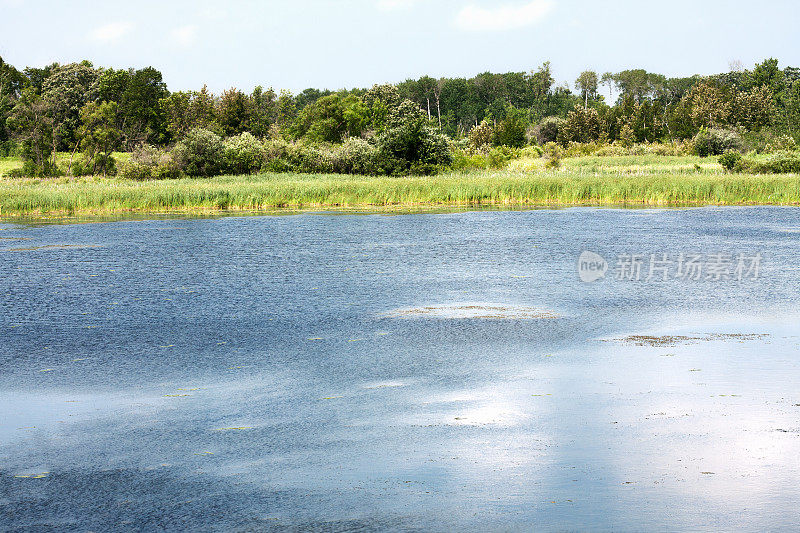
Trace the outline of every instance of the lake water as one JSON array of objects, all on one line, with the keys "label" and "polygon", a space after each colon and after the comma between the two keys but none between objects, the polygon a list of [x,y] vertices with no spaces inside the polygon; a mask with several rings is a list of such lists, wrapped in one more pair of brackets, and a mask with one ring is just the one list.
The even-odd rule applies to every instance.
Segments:
[{"label": "lake water", "polygon": [[[365,215],[329,214],[123,221],[66,225],[0,223],[0,531],[262,530],[335,531],[581,530],[793,530],[800,521],[800,210],[766,207],[671,210],[581,209]],[[578,258],[586,250],[607,260],[606,277],[589,284],[579,279]],[[683,278],[692,255],[701,253],[699,279]],[[641,271],[635,272],[627,254],[641,255]]]}]

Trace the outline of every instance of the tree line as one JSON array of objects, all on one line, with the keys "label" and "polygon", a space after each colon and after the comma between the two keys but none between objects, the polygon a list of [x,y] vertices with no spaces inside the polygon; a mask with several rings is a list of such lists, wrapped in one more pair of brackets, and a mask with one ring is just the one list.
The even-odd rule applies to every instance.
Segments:
[{"label": "tree line", "polygon": [[112,151],[133,151],[142,145],[165,149],[203,139],[232,139],[247,134],[255,139],[334,147],[348,143],[362,151],[374,148],[387,173],[428,171],[449,161],[448,151],[458,146],[479,149],[491,146],[521,147],[533,143],[649,143],[690,139],[710,129],[730,130],[749,137],[757,144],[778,135],[800,139],[800,68],[780,68],[777,59],[768,59],[749,69],[738,68],[718,75],[672,78],[638,69],[602,74],[587,69],[575,81],[572,89],[566,84],[556,85],[549,61],[529,72],[483,73],[471,78],[434,78],[425,76],[396,84],[335,91],[309,88],[297,94],[258,87],[248,94],[233,87],[215,96],[205,87],[195,91],[170,92],[157,68],[128,69],[98,68],[88,61],[19,70],[0,59],[0,155],[22,155],[28,174],[46,175],[57,171],[53,154],[66,151],[71,155],[68,172],[73,173],[73,161],[89,174],[112,169]]}]

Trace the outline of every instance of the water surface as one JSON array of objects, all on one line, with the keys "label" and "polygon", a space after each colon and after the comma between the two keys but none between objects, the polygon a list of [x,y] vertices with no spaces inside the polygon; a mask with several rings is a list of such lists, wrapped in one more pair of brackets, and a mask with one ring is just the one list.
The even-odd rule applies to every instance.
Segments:
[{"label": "water surface", "polygon": [[[638,211],[584,208],[546,211],[327,216],[312,214],[201,219],[138,220],[70,225],[0,224],[0,527],[10,531],[118,530],[530,530],[614,529],[792,530],[800,520],[800,329],[796,302],[800,291],[800,210],[760,207]],[[646,280],[649,254],[682,254],[762,254],[758,279]],[[575,263],[585,249],[609,260],[607,278],[590,284],[580,281]],[[645,265],[640,281],[615,279],[614,265],[623,254],[643,254]]]}]

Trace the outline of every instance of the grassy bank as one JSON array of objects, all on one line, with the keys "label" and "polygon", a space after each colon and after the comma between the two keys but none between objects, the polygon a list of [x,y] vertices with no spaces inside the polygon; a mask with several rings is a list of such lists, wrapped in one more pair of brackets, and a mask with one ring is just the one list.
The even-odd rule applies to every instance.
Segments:
[{"label": "grassy bank", "polygon": [[800,205],[800,176],[795,174],[775,175],[725,174],[714,160],[688,157],[585,157],[566,160],[559,170],[544,170],[537,159],[514,161],[507,170],[444,174],[436,177],[373,177],[334,175],[263,174],[252,176],[226,176],[210,179],[187,179],[139,182],[114,178],[0,179],[0,217],[70,214],[83,215],[129,212],[151,212],[233,210],[254,210],[287,207],[295,208],[442,205],[454,206],[477,205],[617,205],[644,206],[743,205]]}]

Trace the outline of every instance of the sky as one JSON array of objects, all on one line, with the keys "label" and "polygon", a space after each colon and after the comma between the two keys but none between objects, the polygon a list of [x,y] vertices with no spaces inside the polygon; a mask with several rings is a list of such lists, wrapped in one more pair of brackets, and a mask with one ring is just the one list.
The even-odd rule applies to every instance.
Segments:
[{"label": "sky", "polygon": [[197,89],[206,84],[215,93],[234,86],[248,92],[257,85],[298,92],[307,87],[335,89],[369,86],[423,75],[469,77],[482,72],[529,71],[550,60],[557,80],[572,87],[579,72],[589,69],[601,72],[640,68],[674,77],[725,72],[736,59],[748,68],[768,57],[778,57],[781,66],[800,66],[800,8],[795,0],[728,1],[530,0],[489,1],[485,0],[233,0],[212,2],[203,0],[67,1],[0,0],[0,57],[19,68],[88,59],[98,66],[121,68],[154,66],[160,70],[171,91]]}]

